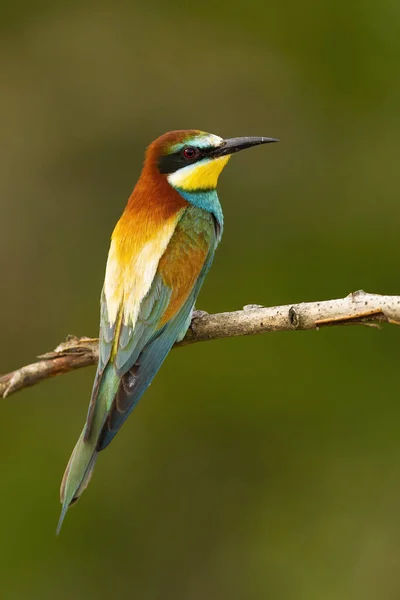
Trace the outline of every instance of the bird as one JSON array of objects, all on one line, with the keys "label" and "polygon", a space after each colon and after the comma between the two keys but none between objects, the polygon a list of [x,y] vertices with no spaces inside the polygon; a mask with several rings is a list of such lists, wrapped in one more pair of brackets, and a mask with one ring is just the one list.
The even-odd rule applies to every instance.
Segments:
[{"label": "bird", "polygon": [[99,358],[85,424],[67,465],[61,485],[60,496],[62,507],[57,529],[58,535],[69,507],[77,501],[89,483],[99,453],[108,446],[152,381],[175,342],[182,340],[190,325],[195,302],[222,236],[224,223],[223,213],[216,189],[219,176],[233,153],[258,145],[280,141],[270,137],[241,137],[225,139],[217,135],[193,129],[170,131],[149,144],[139,179],[112,234],[100,304]]}]

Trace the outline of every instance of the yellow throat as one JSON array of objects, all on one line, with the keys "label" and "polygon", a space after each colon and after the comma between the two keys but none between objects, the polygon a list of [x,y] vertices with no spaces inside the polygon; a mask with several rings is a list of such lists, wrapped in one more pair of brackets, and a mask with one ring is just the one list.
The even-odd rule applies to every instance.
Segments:
[{"label": "yellow throat", "polygon": [[168,180],[173,187],[188,191],[192,191],[204,189],[215,189],[217,185],[218,179],[220,174],[230,158],[230,154],[214,159],[205,159],[199,162],[180,169],[169,175]]}]

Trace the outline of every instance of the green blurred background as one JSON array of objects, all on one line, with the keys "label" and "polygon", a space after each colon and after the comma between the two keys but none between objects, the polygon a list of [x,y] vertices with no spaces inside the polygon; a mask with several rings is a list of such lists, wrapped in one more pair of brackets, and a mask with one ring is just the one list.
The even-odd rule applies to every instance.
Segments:
[{"label": "green blurred background", "polygon": [[[2,2],[0,49],[1,332],[0,370],[5,373],[58,344],[68,334],[97,335],[98,309],[110,234],[138,177],[145,145],[167,129],[198,128],[225,136],[261,135],[281,137],[282,142],[235,156],[221,179],[219,192],[226,218],[225,236],[197,306],[210,312],[237,309],[248,303],[271,305],[344,296],[355,289],[399,295],[400,3],[396,0],[310,0],[182,3],[178,2]],[[136,411],[108,451],[101,455],[91,486],[67,518],[60,538],[54,538],[59,511],[58,489],[63,470],[85,418],[94,368],[46,382],[1,402],[0,473],[0,595],[6,599],[160,599],[387,600],[400,598],[400,333],[394,326],[378,330],[348,327],[313,332],[285,333],[212,342],[174,350]]]}]

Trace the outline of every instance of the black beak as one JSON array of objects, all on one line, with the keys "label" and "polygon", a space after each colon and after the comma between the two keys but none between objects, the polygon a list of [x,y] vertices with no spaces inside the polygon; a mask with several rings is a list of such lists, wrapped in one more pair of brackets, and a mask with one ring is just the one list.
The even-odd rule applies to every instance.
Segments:
[{"label": "black beak", "polygon": [[237,152],[257,145],[276,142],[278,142],[281,140],[275,138],[259,137],[240,137],[236,138],[232,138],[224,140],[224,144],[212,151],[212,156],[215,158],[220,157],[225,155],[229,155]]}]

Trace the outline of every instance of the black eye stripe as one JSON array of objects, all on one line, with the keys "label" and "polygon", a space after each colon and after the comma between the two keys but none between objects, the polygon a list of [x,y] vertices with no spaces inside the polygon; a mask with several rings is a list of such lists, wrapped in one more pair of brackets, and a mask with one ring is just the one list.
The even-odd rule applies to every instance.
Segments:
[{"label": "black eye stripe", "polygon": [[207,156],[207,155],[212,153],[215,149],[214,147],[204,148],[205,149],[195,148],[201,151],[195,156],[191,159],[184,156],[183,152],[185,148],[182,149],[175,153],[162,156],[159,158],[158,165],[159,172],[163,174],[170,174],[184,167],[197,162],[201,160]]},{"label": "black eye stripe", "polygon": [[169,174],[174,172],[199,160],[203,157],[202,153],[191,160],[187,158],[183,155],[183,150],[172,154],[161,156],[158,163],[158,167],[161,174]]}]

